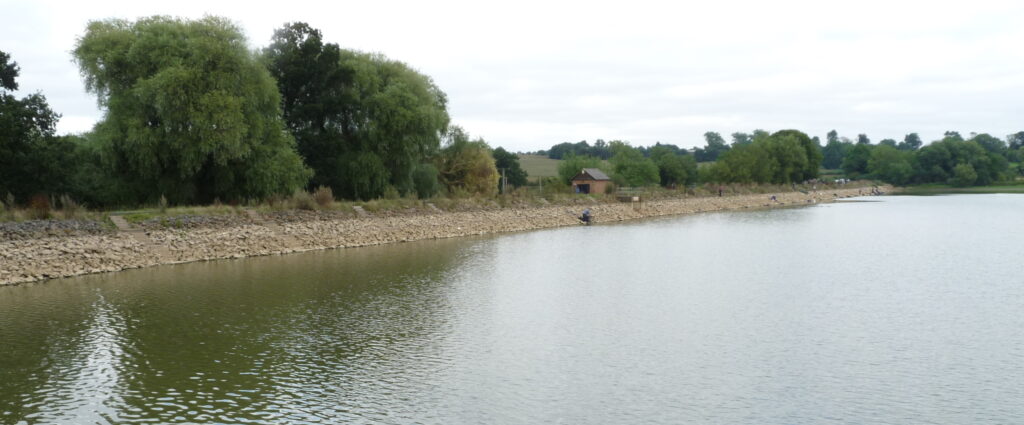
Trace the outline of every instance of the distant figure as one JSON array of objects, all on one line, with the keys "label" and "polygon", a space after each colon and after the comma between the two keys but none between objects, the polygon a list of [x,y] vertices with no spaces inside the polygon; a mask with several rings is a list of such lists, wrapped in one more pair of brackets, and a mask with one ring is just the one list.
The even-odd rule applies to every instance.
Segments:
[{"label": "distant figure", "polygon": [[588,208],[584,210],[583,210],[582,214],[579,218],[579,219],[582,223],[587,224],[589,225],[591,221],[591,212],[589,208]]},{"label": "distant figure", "polygon": [[718,188],[718,193],[719,197],[722,197],[723,195],[723,188],[724,187],[720,186]]}]

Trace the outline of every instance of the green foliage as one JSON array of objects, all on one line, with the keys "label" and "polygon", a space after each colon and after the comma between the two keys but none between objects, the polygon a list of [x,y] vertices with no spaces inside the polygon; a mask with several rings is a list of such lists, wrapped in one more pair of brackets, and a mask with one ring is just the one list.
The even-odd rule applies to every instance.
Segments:
[{"label": "green foliage", "polygon": [[976,143],[988,152],[1004,156],[1006,155],[1008,149],[1007,144],[1003,141],[986,133],[982,133],[974,136],[969,140]]},{"label": "green foliage", "polygon": [[337,187],[342,196],[348,199],[369,200],[381,197],[388,186],[390,173],[383,160],[376,153],[367,151],[356,151],[341,155],[336,160],[336,166],[340,173],[336,174],[336,180],[331,181],[331,187]]},{"label": "green foliage", "polygon": [[160,194],[167,194],[173,202],[208,202],[217,198],[230,199],[262,198],[277,193],[287,193],[304,185],[311,175],[295,151],[293,139],[286,134],[280,115],[279,96],[273,79],[247,48],[245,38],[237,27],[223,18],[209,17],[194,21],[156,16],[132,22],[116,19],[90,22],[85,35],[79,40],[73,53],[89,90],[97,95],[100,105],[106,109],[106,116],[96,129],[101,156],[107,157],[108,170],[128,182],[128,197],[135,202],[155,201]]},{"label": "green foliage", "polygon": [[418,198],[425,199],[432,197],[439,192],[440,186],[438,179],[438,170],[433,164],[421,164],[414,170],[413,177],[414,187]]},{"label": "green foliage", "polygon": [[904,140],[897,145],[897,149],[911,151],[916,150],[921,147],[922,141],[917,133],[910,133],[904,136]]},{"label": "green foliage", "polygon": [[451,193],[462,192],[488,197],[496,195],[499,176],[490,148],[483,139],[470,140],[470,136],[457,126],[453,126],[449,129],[446,146],[442,149],[438,168],[440,179]]},{"label": "green foliage", "polygon": [[705,148],[698,148],[695,153],[696,161],[703,162],[716,161],[723,153],[727,152],[730,148],[720,134],[716,132],[706,132],[704,135],[706,143]]},{"label": "green foliage", "polygon": [[400,62],[392,61],[381,55],[362,53],[340,49],[337,44],[323,42],[320,32],[304,23],[292,23],[276,31],[271,44],[263,53],[268,69],[277,78],[282,97],[285,118],[298,143],[299,151],[316,173],[311,184],[328,184],[340,195],[346,198],[376,198],[383,194],[384,187],[373,183],[381,174],[377,173],[368,180],[355,184],[345,183],[354,171],[338,166],[350,163],[346,160],[367,152],[374,155],[384,167],[387,183],[394,186],[403,194],[415,190],[414,171],[438,151],[441,136],[449,122],[446,106],[446,96],[430,79]]},{"label": "green foliage", "polygon": [[951,184],[957,187],[965,187],[975,185],[979,177],[973,166],[967,163],[960,163],[955,166],[953,170],[953,177],[950,181]]},{"label": "green foliage", "polygon": [[[823,157],[822,166],[827,169],[837,169],[841,167],[843,160],[847,154],[853,147],[853,143],[846,143],[839,141],[837,137],[829,137],[826,146],[822,150]],[[834,134],[834,131],[829,133]]]},{"label": "green foliage", "polygon": [[24,200],[35,194],[63,193],[68,190],[67,171],[73,167],[75,161],[70,154],[75,149],[70,139],[53,135],[60,115],[50,109],[44,96],[36,92],[18,100],[11,92],[19,87],[16,80],[20,72],[16,63],[10,61],[10,56],[0,50],[0,193],[11,193],[19,199]]},{"label": "green foliage", "polygon": [[661,185],[666,187],[678,185],[687,185],[696,183],[697,179],[697,164],[694,158],[689,155],[681,155],[666,146],[662,145],[653,147],[650,152],[650,158],[656,165],[658,169]]},{"label": "green foliage", "polygon": [[569,156],[593,156],[602,159],[607,159],[611,157],[612,153],[608,143],[599,138],[592,147],[586,140],[575,143],[570,143],[566,142],[554,145],[548,150],[547,154],[550,159],[564,159]]},{"label": "green foliage", "polygon": [[602,168],[603,164],[600,158],[589,156],[581,156],[571,155],[564,158],[558,165],[558,174],[559,178],[563,184],[567,185],[571,183],[571,179],[579,173],[585,168]]},{"label": "green foliage", "polygon": [[[492,153],[495,160],[495,165],[499,172],[503,171],[508,184],[514,187],[519,187],[527,184],[527,173],[521,168],[518,156],[505,150],[503,147],[497,147]],[[502,185],[499,180],[499,187]]]},{"label": "green foliage", "polygon": [[352,134],[353,148],[360,151],[371,151],[379,156],[390,173],[390,182],[404,195],[413,189],[412,175],[415,167],[434,155],[439,147],[442,134],[448,126],[449,118],[446,108],[447,98],[430,78],[415,71],[403,63],[389,60],[383,56],[342,51],[342,65],[354,69],[354,100],[356,107],[352,112],[354,128]]},{"label": "green foliage", "polygon": [[610,144],[613,155],[609,161],[612,167],[612,178],[617,185],[635,187],[647,186],[656,184],[660,181],[659,168],[650,158],[645,158],[639,150],[623,142],[615,141]]},{"label": "green foliage", "polygon": [[868,162],[870,158],[872,147],[871,145],[858,143],[852,147],[842,161],[841,167],[848,176],[854,177],[858,177],[868,172]]},{"label": "green foliage", "polygon": [[[351,121],[351,110],[355,108],[352,90],[354,75],[353,69],[341,65],[341,50],[337,44],[323,43],[321,33],[304,23],[290,23],[275,31],[269,46],[264,49],[262,58],[271,75],[275,78],[281,96],[282,112],[287,127],[295,138],[298,151],[315,173],[310,182],[310,187],[325,185],[329,186],[342,180],[343,169],[337,167],[338,157],[343,154],[350,143],[346,143],[345,134],[350,133],[354,125]],[[333,186],[340,192],[341,186]]]},{"label": "green foliage", "polygon": [[880,144],[871,151],[867,169],[870,174],[876,178],[891,184],[898,185],[904,185],[910,182],[915,173],[913,153],[906,151],[902,151],[892,146]]},{"label": "green foliage", "polygon": [[783,183],[800,182],[817,177],[822,158],[821,149],[805,134],[795,130],[782,130],[764,138],[759,138],[749,145],[736,148],[725,153],[708,173],[709,181],[747,183]]}]

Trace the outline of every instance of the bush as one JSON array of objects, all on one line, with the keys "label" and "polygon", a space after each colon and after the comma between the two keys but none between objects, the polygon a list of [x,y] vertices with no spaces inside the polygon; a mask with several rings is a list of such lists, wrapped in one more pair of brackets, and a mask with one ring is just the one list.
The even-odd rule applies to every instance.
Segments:
[{"label": "bush", "polygon": [[296,190],[293,194],[290,200],[291,201],[291,205],[294,209],[307,210],[317,210],[317,202],[311,194],[302,190]]},{"label": "bush", "polygon": [[334,201],[333,193],[331,188],[326,186],[319,186],[314,192],[312,196],[317,204],[321,207],[327,207],[331,205]]},{"label": "bush", "polygon": [[393,200],[401,198],[399,191],[392,185],[388,185],[384,192],[382,196],[384,199]]},{"label": "bush", "polygon": [[978,179],[978,175],[973,166],[966,163],[962,163],[954,166],[954,176],[951,180],[952,185],[959,187],[973,186]]},{"label": "bush", "polygon": [[426,199],[434,196],[439,191],[438,172],[437,168],[430,164],[422,164],[413,171],[413,183],[417,196],[421,199]]},{"label": "bush", "polygon": [[76,202],[68,195],[65,194],[60,196],[58,200],[64,217],[66,219],[77,218],[85,209],[84,207]]},{"label": "bush", "polygon": [[31,197],[29,204],[29,216],[34,219],[47,219],[51,217],[51,204],[49,199],[46,195],[38,194]]}]

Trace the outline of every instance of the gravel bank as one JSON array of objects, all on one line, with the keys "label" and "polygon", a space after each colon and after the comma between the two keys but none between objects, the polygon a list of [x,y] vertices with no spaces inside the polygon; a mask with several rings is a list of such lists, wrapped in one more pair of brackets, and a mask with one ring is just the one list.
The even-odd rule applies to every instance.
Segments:
[{"label": "gravel bank", "polygon": [[[171,227],[153,222],[142,222],[135,233],[114,231],[96,222],[41,222],[7,223],[0,225],[0,284],[11,284],[165,264],[288,253],[322,249],[365,246],[398,242],[528,230],[578,224],[570,208],[577,213],[583,206],[552,205],[540,207],[522,207],[450,212],[432,211],[364,217],[343,214],[290,212],[250,216],[183,217]],[[628,203],[596,203],[590,206],[596,223],[620,221],[659,216],[726,210],[807,205],[867,194],[869,189],[853,188],[804,193],[796,192],[777,194],[774,202],[766,194],[668,199],[645,202],[640,209]]]}]

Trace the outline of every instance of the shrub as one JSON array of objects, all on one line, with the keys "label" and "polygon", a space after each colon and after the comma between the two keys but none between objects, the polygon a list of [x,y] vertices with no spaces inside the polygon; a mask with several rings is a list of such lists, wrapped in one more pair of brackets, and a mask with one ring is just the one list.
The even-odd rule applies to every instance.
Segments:
[{"label": "shrub", "polygon": [[401,198],[399,191],[392,185],[388,185],[384,192],[382,197],[385,199],[393,200]]},{"label": "shrub", "polygon": [[291,197],[291,203],[293,208],[303,210],[317,210],[317,203],[311,194],[302,190],[296,190]]},{"label": "shrub", "polygon": [[331,205],[334,201],[333,191],[330,187],[324,186],[319,186],[314,192],[312,196],[317,204],[321,207],[327,207]]},{"label": "shrub", "polygon": [[29,216],[34,219],[47,219],[51,217],[51,205],[50,201],[46,195],[38,194],[31,197],[29,204]]},{"label": "shrub", "polygon": [[58,199],[63,215],[65,219],[76,218],[86,209],[66,194],[62,194]]},{"label": "shrub", "polygon": [[417,196],[421,199],[426,199],[432,197],[438,193],[440,186],[438,180],[438,171],[436,167],[430,164],[422,164],[417,167],[413,173],[413,183]]}]

